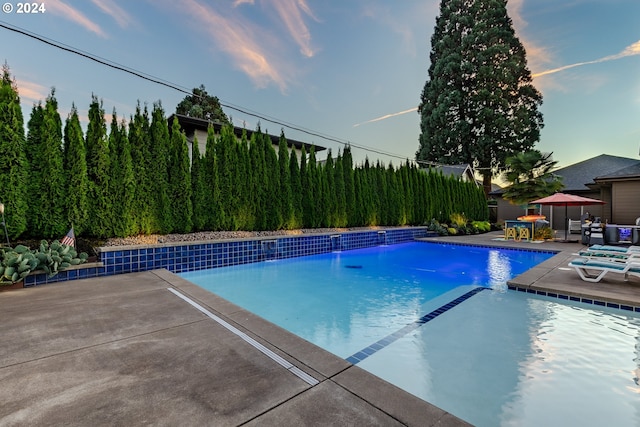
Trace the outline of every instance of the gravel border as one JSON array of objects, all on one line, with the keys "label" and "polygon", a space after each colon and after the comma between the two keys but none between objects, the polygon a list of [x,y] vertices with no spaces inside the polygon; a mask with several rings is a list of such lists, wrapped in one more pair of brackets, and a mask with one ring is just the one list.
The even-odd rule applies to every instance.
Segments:
[{"label": "gravel border", "polygon": [[185,234],[151,235],[147,235],[133,236],[125,238],[111,238],[104,242],[103,247],[158,244],[161,243],[184,242],[206,241],[247,238],[246,239],[263,237],[304,235],[354,231],[366,231],[401,228],[412,228],[410,227],[355,227],[351,228],[324,228],[289,230],[263,231],[227,231],[205,232],[198,232]]}]

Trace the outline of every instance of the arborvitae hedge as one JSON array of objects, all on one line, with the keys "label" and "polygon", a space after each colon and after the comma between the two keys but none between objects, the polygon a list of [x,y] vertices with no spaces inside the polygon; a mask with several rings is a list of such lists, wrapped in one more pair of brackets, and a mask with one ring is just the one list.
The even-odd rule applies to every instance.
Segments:
[{"label": "arborvitae hedge", "polygon": [[62,125],[54,89],[46,99],[44,108],[38,107],[42,114],[38,113],[39,119],[38,140],[33,142],[31,148],[35,150],[31,164],[29,180],[34,188],[30,191],[28,217],[33,226],[30,230],[33,235],[48,238],[55,238],[67,232],[66,219],[66,204],[67,180],[63,170],[63,150]]},{"label": "arborvitae hedge", "polygon": [[89,219],[87,225],[88,234],[98,237],[105,238],[113,236],[113,215],[119,214],[118,205],[114,205],[109,192],[111,168],[105,114],[101,101],[94,95],[89,110],[89,122],[86,136],[87,158],[87,170],[89,181]]},{"label": "arborvitae hedge", "polygon": [[[487,220],[488,214],[484,193],[477,185],[405,164],[398,168],[378,162],[373,166],[367,161],[355,166],[348,146],[334,158],[330,152],[324,164],[317,164],[315,149],[303,148],[300,160],[290,148],[283,132],[276,151],[269,136],[257,128],[249,142],[245,135],[238,141],[230,125],[224,126],[220,135],[209,129],[204,157],[199,151],[196,139],[192,147],[190,164],[187,140],[176,121],[169,125],[160,104],[154,104],[151,121],[147,108],[139,105],[128,126],[118,124],[115,111],[108,136],[101,102],[94,95],[89,111],[89,125],[84,142],[75,107],[66,123],[64,135],[64,150],[60,149],[62,132],[55,99],[52,95],[43,109],[41,104],[35,105],[29,125],[28,145],[14,126],[9,133],[6,123],[1,123],[3,135],[11,135],[17,166],[28,151],[32,165],[30,183],[38,176],[55,177],[56,189],[45,198],[23,196],[26,202],[31,202],[28,234],[59,238],[72,223],[77,232],[102,237],[157,233],[217,230],[258,230],[387,225],[391,226],[428,224],[433,218],[446,223],[452,213],[461,213],[471,220]],[[0,157],[0,182],[17,183],[9,174],[17,168],[6,169],[3,150]],[[15,102],[15,97],[8,96],[11,86],[3,81],[1,103]],[[47,215],[52,224],[45,224],[45,217],[34,212],[57,212],[63,205],[63,215]],[[24,232],[8,222],[14,238]],[[7,209],[17,209],[15,195]],[[19,123],[18,118],[2,116],[3,120]],[[64,175],[59,167],[64,157]]]},{"label": "arborvitae hedge", "polygon": [[115,212],[111,217],[112,234],[117,237],[125,237],[136,233],[134,209],[135,205],[135,184],[134,167],[132,161],[131,147],[127,133],[127,129],[124,121],[119,124],[115,110],[113,112],[109,142],[111,163],[111,182],[109,196],[111,200],[111,204],[115,207]]},{"label": "arborvitae hedge", "polygon": [[191,166],[192,202],[193,216],[192,220],[195,231],[201,231],[206,229],[207,218],[206,205],[206,193],[203,168],[203,160],[199,150],[197,137],[195,138],[192,144],[191,159]]},{"label": "arborvitae hedge", "polygon": [[174,117],[171,130],[169,166],[169,184],[171,208],[173,222],[172,227],[176,232],[183,233],[188,233],[192,231],[193,223],[192,188],[190,170],[189,153],[185,134],[181,130],[177,118]]},{"label": "arborvitae hedge", "polygon": [[[5,222],[8,234],[11,239],[18,237],[27,230],[27,202],[29,192],[27,186],[28,173],[23,116],[17,87],[10,73],[9,67],[5,64],[2,69],[2,77],[0,81],[0,200],[5,206]],[[3,235],[0,241],[4,241],[5,237]]]},{"label": "arborvitae hedge", "polygon": [[74,104],[69,116],[66,120],[64,130],[64,158],[63,162],[64,172],[68,179],[68,193],[66,203],[66,212],[68,222],[73,225],[76,233],[80,234],[84,232],[88,224],[89,214],[89,202],[88,198],[89,184],[87,172],[86,154],[86,150],[83,132],[80,123],[77,110]]}]

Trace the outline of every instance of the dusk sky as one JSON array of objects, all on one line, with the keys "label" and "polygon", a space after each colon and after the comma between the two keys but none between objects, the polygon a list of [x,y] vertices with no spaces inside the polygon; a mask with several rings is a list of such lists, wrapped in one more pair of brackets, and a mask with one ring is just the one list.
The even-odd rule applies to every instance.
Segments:
[{"label": "dusk sky", "polygon": [[[17,14],[18,2],[5,2],[0,17],[0,60],[7,62],[18,83],[26,124],[34,103],[44,99],[54,86],[63,122],[74,103],[85,121],[92,92],[102,99],[108,115],[115,108],[119,118],[130,118],[138,100],[150,106],[159,99],[169,116],[186,94],[100,64],[3,27],[9,26],[190,91],[201,84],[224,104],[340,141],[353,143],[356,163],[366,158],[396,164],[414,157],[418,148],[419,120],[416,108],[428,74],[430,42],[439,8],[439,0],[329,0],[242,0],[230,1],[178,0],[137,1],[111,0],[59,1],[45,0],[43,13]],[[602,154],[640,159],[640,0],[510,0],[508,8],[516,33],[526,49],[529,67],[544,101],[541,109],[545,124],[537,149],[552,153],[562,167]],[[262,129],[277,135],[284,126],[224,107],[236,126],[254,129],[259,121]],[[286,137],[331,148],[335,157],[342,144],[284,127]]]}]

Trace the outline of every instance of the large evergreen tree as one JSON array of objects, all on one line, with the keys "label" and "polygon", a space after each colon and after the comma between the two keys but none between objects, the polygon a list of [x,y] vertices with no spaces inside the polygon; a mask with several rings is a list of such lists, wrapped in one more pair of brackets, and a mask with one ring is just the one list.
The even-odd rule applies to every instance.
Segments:
[{"label": "large evergreen tree", "polygon": [[65,123],[64,132],[64,159],[63,164],[65,173],[68,179],[68,193],[66,201],[66,214],[69,223],[73,225],[76,235],[81,234],[86,228],[89,217],[89,183],[87,174],[86,151],[84,136],[76,107],[73,105],[70,113]]},{"label": "large evergreen tree", "polygon": [[0,202],[5,205],[5,222],[9,238],[15,238],[21,235],[27,228],[27,161],[25,155],[25,144],[24,121],[17,87],[10,73],[9,66],[5,63],[2,69],[2,77],[0,81]]},{"label": "large evergreen tree", "polygon": [[490,191],[492,177],[504,170],[506,158],[519,152],[530,150],[539,139],[543,121],[538,108],[542,102],[542,96],[532,84],[531,74],[527,67],[525,50],[516,36],[506,8],[507,0],[441,0],[440,11],[431,41],[430,65],[418,112],[421,116],[420,146],[416,154],[418,160],[450,164],[470,163],[482,174],[485,192]]}]

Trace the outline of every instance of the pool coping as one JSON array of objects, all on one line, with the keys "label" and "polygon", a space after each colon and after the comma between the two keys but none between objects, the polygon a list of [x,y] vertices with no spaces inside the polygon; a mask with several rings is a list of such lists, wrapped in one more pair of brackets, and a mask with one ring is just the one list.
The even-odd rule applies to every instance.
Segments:
[{"label": "pool coping", "polygon": [[508,290],[553,298],[592,305],[596,308],[607,307],[625,312],[632,311],[640,314],[640,282],[637,278],[631,277],[626,281],[619,275],[608,275],[597,283],[583,281],[574,269],[568,266],[569,262],[579,256],[578,252],[588,247],[578,242],[547,241],[537,244],[526,242],[508,242],[497,240],[504,234],[500,232],[493,232],[481,235],[463,236],[429,237],[416,239],[423,242],[454,244],[533,251],[555,252],[556,255],[508,281],[507,286]]}]

